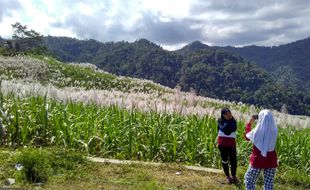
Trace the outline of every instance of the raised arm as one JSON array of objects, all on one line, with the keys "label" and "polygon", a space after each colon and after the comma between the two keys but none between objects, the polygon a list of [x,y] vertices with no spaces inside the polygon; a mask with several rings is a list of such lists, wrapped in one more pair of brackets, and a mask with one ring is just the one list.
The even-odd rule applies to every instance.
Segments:
[{"label": "raised arm", "polygon": [[244,137],[248,142],[249,140],[246,136],[246,134],[250,132],[252,129],[251,127],[254,122],[254,118],[252,117],[248,123],[246,124]]}]

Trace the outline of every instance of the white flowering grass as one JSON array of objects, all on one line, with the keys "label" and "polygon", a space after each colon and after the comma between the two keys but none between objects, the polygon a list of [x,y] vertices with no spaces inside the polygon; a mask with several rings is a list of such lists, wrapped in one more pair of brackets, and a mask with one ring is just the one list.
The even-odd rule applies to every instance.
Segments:
[{"label": "white flowering grass", "polygon": [[[41,89],[39,95],[41,95],[47,91],[49,96],[54,97],[59,100],[66,101],[71,98],[73,101],[94,102],[102,106],[111,105],[116,105],[127,108],[136,107],[143,111],[147,111],[151,110],[161,112],[173,113],[174,112],[186,115],[195,114],[202,116],[206,114],[219,118],[220,109],[224,107],[228,107],[232,110],[235,117],[240,120],[248,120],[250,116],[259,112],[258,108],[240,103],[230,102],[197,96],[192,92],[184,93],[177,89],[170,89],[147,80],[142,80],[125,77],[117,77],[96,68],[96,66],[88,63],[82,63],[78,64],[74,63],[64,64],[54,59],[47,57],[39,57],[40,59],[22,56],[12,57],[4,57],[0,56],[0,79],[7,80],[13,80],[18,79],[27,83],[17,83],[16,87],[9,84],[5,89],[15,88],[21,91],[36,91],[32,88]],[[295,116],[273,111],[276,117],[277,123],[283,127],[291,126],[305,128],[310,126],[309,122],[309,117],[301,116]],[[14,86],[16,82],[12,82]]]},{"label": "white flowering grass", "polygon": [[66,87],[77,87],[89,89],[111,90],[115,90],[127,92],[132,91],[136,92],[155,93],[163,93],[171,91],[169,88],[159,85],[147,80],[140,80],[127,77],[116,77],[116,76],[97,69],[96,66],[89,64],[65,64],[57,61],[57,60],[47,57],[38,59],[24,56],[8,57],[4,57],[0,56],[0,79],[5,80],[10,80],[17,79],[29,82],[38,82],[44,85],[51,84],[54,86],[61,88]]},{"label": "white flowering grass", "polygon": [[[1,117],[7,130],[7,143],[11,146],[26,146],[30,145],[43,146],[61,146],[74,148],[92,155],[107,157],[126,159],[189,163],[212,167],[221,167],[220,159],[216,143],[217,135],[217,123],[215,118],[205,114],[201,116],[197,114],[183,114],[180,107],[171,113],[158,111],[158,102],[154,103],[154,108],[149,108],[145,111],[141,111],[137,102],[131,102],[132,104],[121,103],[128,106],[119,106],[115,104],[98,106],[103,102],[90,100],[86,102],[69,99],[52,99],[49,94],[50,89],[43,95],[39,94],[44,91],[40,86],[30,91],[15,88],[16,91],[6,91],[2,87],[0,92],[1,106]],[[310,165],[308,158],[310,151],[310,129],[280,128],[277,148],[281,164],[310,172]],[[244,127],[245,123],[239,119],[237,135],[239,165],[247,165],[249,153],[251,149],[250,144],[243,139]],[[100,99],[97,93],[93,93],[94,100]],[[64,88],[59,93],[68,93]],[[137,95],[136,99],[146,97]],[[176,103],[172,102],[172,108]],[[59,92],[53,91],[54,95]],[[129,96],[133,94],[125,94]]]},{"label": "white flowering grass", "polygon": [[[115,90],[111,91],[107,90],[98,90],[92,89],[88,90],[81,88],[68,87],[62,88],[57,88],[51,85],[44,86],[38,83],[34,83],[18,81],[9,81],[3,80],[1,84],[1,89],[4,94],[14,93],[20,97],[37,96],[43,96],[46,94],[48,97],[65,103],[69,101],[80,102],[87,104],[93,103],[99,106],[108,106],[115,105],[130,110],[134,108],[144,112],[168,113],[169,114],[178,113],[182,115],[196,115],[200,117],[207,115],[210,117],[218,118],[222,107],[230,107],[234,115],[237,120],[247,121],[251,116],[259,111],[256,107],[250,106],[223,101],[197,96],[192,93],[186,93],[175,90],[174,93],[163,93],[165,94],[151,93],[153,94],[138,92],[124,92]],[[310,118],[305,116],[297,116],[273,111],[275,117],[279,126],[283,127],[310,128]],[[247,112],[243,112],[246,108]]]}]

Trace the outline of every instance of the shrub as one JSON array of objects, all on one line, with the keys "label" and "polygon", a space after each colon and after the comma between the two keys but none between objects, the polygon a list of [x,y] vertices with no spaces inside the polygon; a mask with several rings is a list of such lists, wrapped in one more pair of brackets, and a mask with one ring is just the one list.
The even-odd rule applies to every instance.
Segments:
[{"label": "shrub", "polygon": [[47,181],[50,173],[51,169],[50,163],[47,154],[43,150],[31,148],[28,148],[23,150],[21,154],[17,157],[17,162],[21,164],[23,167],[21,175],[22,179],[23,179],[30,183],[43,183]]},{"label": "shrub", "polygon": [[73,170],[79,167],[79,165],[82,165],[86,163],[86,159],[81,152],[76,151],[72,149],[65,149],[57,148],[53,148],[49,151],[51,155],[49,156],[51,164],[52,169],[55,174],[61,173],[65,171],[68,171]]}]

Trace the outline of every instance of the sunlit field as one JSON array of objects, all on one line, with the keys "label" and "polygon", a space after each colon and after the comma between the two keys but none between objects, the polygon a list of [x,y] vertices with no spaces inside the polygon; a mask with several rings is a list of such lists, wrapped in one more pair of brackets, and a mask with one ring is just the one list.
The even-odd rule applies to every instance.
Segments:
[{"label": "sunlit field", "polygon": [[[64,75],[65,71],[58,73],[61,77],[54,81],[55,77],[46,78],[46,74],[39,75],[32,70],[26,81],[22,81],[26,72],[20,72],[26,67],[21,64],[17,70],[15,65],[8,66],[4,60],[8,58],[1,58],[1,67],[6,69],[2,74],[2,78],[0,92],[1,127],[6,129],[7,136],[2,136],[1,143],[5,146],[17,148],[26,146],[45,147],[61,147],[74,149],[87,155],[109,158],[139,160],[156,162],[179,163],[217,168],[221,167],[220,159],[216,143],[217,135],[217,124],[216,119],[221,108],[225,106],[232,108],[234,114],[238,121],[237,141],[238,147],[238,162],[240,166],[247,166],[252,145],[244,140],[244,129],[246,120],[254,113],[258,112],[259,108],[243,104],[212,99],[197,96],[193,93],[185,93],[175,89],[170,89],[148,81],[141,81],[129,78],[123,78],[119,79],[107,73],[99,72],[89,66],[80,66],[66,65],[62,67],[80,75],[93,72],[100,77],[104,75],[110,76],[115,81],[122,81],[124,82],[114,84],[113,88],[95,83],[87,75],[68,82]],[[305,176],[310,174],[310,163],[308,159],[310,152],[310,137],[309,118],[302,116],[294,116],[273,111],[278,121],[279,133],[277,148],[280,167],[292,168],[296,171],[302,171],[301,175]],[[48,64],[33,58],[29,59],[22,57],[17,59],[27,62],[37,61],[44,67],[60,67],[62,63],[53,62]],[[127,85],[128,91],[121,87]],[[129,86],[125,81],[130,81]]]}]

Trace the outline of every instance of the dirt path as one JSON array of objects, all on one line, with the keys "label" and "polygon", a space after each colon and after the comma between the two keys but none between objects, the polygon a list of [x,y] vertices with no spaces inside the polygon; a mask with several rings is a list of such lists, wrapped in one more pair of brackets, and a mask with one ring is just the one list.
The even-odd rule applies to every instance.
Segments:
[{"label": "dirt path", "polygon": [[[110,159],[94,157],[87,157],[88,160],[95,162],[100,163],[119,164],[123,165],[126,164],[134,164],[148,166],[163,166],[166,164],[164,163],[149,162],[139,161],[124,160]],[[223,173],[222,170],[210,168],[195,166],[189,166],[183,165],[183,167],[189,170],[198,171],[203,171],[205,172],[218,174]]]}]

